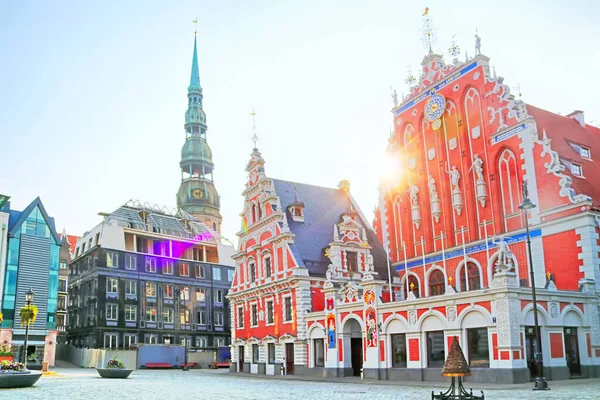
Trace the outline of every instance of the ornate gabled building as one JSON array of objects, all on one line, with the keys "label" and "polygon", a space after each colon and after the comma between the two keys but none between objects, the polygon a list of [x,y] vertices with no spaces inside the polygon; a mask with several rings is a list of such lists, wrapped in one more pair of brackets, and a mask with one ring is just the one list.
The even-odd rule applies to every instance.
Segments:
[{"label": "ornate gabled building", "polygon": [[[243,229],[239,234],[239,250],[233,257],[236,263],[236,269],[229,295],[232,321],[232,370],[262,374],[311,373],[311,366],[324,366],[327,349],[324,329],[319,331],[321,337],[309,340],[308,331],[312,324],[306,321],[312,313],[324,314],[327,308],[331,335],[329,342],[337,347],[336,326],[345,315],[333,313],[334,302],[324,294],[334,291],[344,298],[340,300],[340,309],[359,300],[363,294],[363,284],[380,283],[379,289],[372,295],[389,299],[389,294],[382,287],[388,276],[385,252],[351,195],[348,181],[341,181],[338,189],[327,188],[269,178],[265,173],[264,160],[256,147],[247,166],[248,179],[244,193]],[[353,332],[339,337],[339,347],[350,347],[350,342],[361,338],[360,332]]]},{"label": "ornate gabled building", "polygon": [[181,171],[181,183],[177,195],[177,207],[189,213],[201,221],[220,237],[222,217],[220,213],[220,199],[213,181],[213,174],[214,164],[212,160],[212,152],[206,140],[207,129],[207,121],[203,106],[203,90],[200,84],[196,39],[195,37],[190,83],[188,90],[188,108],[185,114],[185,124],[186,140],[182,149],[180,165]]},{"label": "ornate gabled building", "polygon": [[[398,163],[394,178],[380,186],[380,199],[374,225],[389,253],[398,279],[396,302],[378,307],[378,317],[382,322],[380,353],[376,368],[389,379],[437,379],[452,338],[457,337],[472,368],[472,380],[510,383],[527,381],[537,373],[533,359],[536,352],[530,271],[532,267],[536,286],[544,371],[548,379],[565,379],[575,376],[600,376],[599,264],[600,193],[595,182],[600,181],[600,170],[594,158],[600,151],[600,129],[586,124],[580,110],[564,117],[527,104],[515,97],[490,67],[488,58],[479,52],[480,40],[477,36],[476,57],[446,64],[440,55],[430,53],[423,59],[421,77],[411,89],[409,95],[393,108],[394,129],[386,153]],[[520,207],[527,197],[537,206],[526,214]],[[526,219],[530,227],[532,266],[528,258]]]}]

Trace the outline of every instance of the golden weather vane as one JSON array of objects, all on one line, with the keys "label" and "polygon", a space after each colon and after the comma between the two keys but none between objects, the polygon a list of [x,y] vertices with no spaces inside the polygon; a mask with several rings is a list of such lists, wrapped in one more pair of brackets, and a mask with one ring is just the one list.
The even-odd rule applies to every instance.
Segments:
[{"label": "golden weather vane", "polygon": [[192,21],[194,24],[195,25],[194,32],[195,36],[197,33],[197,24],[198,20],[197,18]]}]

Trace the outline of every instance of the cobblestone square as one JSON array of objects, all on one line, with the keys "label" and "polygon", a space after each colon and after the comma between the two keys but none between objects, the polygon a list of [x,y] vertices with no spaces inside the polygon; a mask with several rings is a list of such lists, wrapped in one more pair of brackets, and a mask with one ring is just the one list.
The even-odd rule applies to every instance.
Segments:
[{"label": "cobblestone square", "polygon": [[[249,376],[229,375],[227,371],[195,370],[186,373],[178,370],[135,371],[128,380],[100,379],[94,369],[57,369],[57,375],[45,376],[32,388],[0,391],[0,399],[20,400],[25,399],[121,399],[125,400],[142,399],[146,400],[159,399],[241,399],[246,400],[263,399],[316,399],[323,398],[344,400],[359,399],[430,399],[432,389],[441,390],[435,386],[411,387],[387,383],[329,382],[281,379],[254,378]],[[600,398],[600,380],[590,380],[555,382],[549,382],[553,390],[546,392],[533,392],[528,385],[521,385],[502,390],[494,389],[485,389],[485,399],[496,400],[523,399],[563,400],[572,399],[590,400]],[[474,391],[478,391],[479,387],[475,384]]]}]

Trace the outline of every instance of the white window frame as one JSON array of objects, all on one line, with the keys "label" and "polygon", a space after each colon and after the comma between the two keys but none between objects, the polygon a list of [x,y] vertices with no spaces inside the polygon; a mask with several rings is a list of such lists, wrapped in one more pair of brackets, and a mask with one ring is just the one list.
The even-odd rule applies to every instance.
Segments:
[{"label": "white window frame", "polygon": [[199,310],[198,309],[197,314],[199,317],[197,323],[200,325],[206,325],[206,311],[204,310]]},{"label": "white window frame", "polygon": [[146,257],[145,260],[145,271],[148,272],[152,273],[156,273],[157,261],[158,260],[154,257]]},{"label": "white window frame", "polygon": [[147,344],[157,344],[158,342],[158,335],[156,334],[145,334],[144,341],[145,344],[146,342],[146,338],[150,339],[149,340]]},{"label": "white window frame", "polygon": [[106,282],[107,287],[106,289],[107,293],[111,293],[118,294],[118,278],[115,278],[109,277]]},{"label": "white window frame", "polygon": [[163,259],[162,262],[162,273],[168,275],[173,275],[174,268],[174,264],[173,260],[169,260]]},{"label": "white window frame", "polygon": [[572,175],[580,177],[584,176],[583,175],[583,170],[581,164],[571,163],[571,168],[570,168]]},{"label": "white window frame", "polygon": [[258,327],[259,317],[258,305],[257,303],[253,303],[251,304],[250,305],[250,324],[251,328]]},{"label": "white window frame", "polygon": [[[205,302],[206,300],[206,289],[204,288],[196,288],[196,292],[195,290],[196,296],[196,301],[199,302]],[[198,294],[199,292],[202,293],[202,299],[198,299]]]},{"label": "white window frame", "polygon": [[[152,298],[156,298],[157,296],[157,292],[156,294],[157,288],[156,282],[146,282],[145,287],[145,291],[146,297]],[[154,295],[148,295],[148,289],[149,285],[152,286],[154,286]]]},{"label": "white window frame", "polygon": [[215,338],[217,348],[218,347],[224,347],[226,342],[224,337],[217,337],[218,338]]},{"label": "white window frame", "polygon": [[174,287],[174,285],[170,284],[163,284],[163,298],[166,299],[173,299]]},{"label": "white window frame", "polygon": [[[270,254],[271,253],[267,253],[263,256],[264,274],[264,278],[270,278],[274,276],[273,271],[273,260]],[[270,269],[270,274],[267,274],[267,259]]]},{"label": "white window frame", "polygon": [[[135,322],[137,319],[137,306],[133,305],[125,305],[125,321],[130,322]],[[129,319],[128,317],[129,314]]]},{"label": "white window frame", "polygon": [[[104,348],[111,349],[116,349],[118,348],[119,336],[117,333],[105,333],[104,336]],[[113,348],[112,343],[114,339],[115,345]]]},{"label": "white window frame", "polygon": [[[153,307],[147,307],[146,310],[146,321],[148,322],[152,322],[152,323],[157,321],[157,307]],[[153,316],[151,312],[148,311],[152,310],[153,308],[155,311],[154,315]]]},{"label": "white window frame", "polygon": [[125,257],[125,269],[130,270],[136,270],[137,268],[137,259],[136,255],[132,254],[126,254]]},{"label": "white window frame", "polygon": [[[125,293],[128,295],[136,295],[137,297],[137,281],[133,280],[126,280],[125,289]],[[133,288],[133,292],[128,292],[129,288],[130,289]]]},{"label": "white window frame", "polygon": [[[190,264],[188,263],[180,263],[179,266],[179,276],[183,276],[188,277],[190,276]],[[185,271],[187,273],[182,273],[184,265],[185,266],[186,266]]]},{"label": "white window frame", "polygon": [[213,292],[213,302],[216,303],[222,304],[223,302],[223,291],[220,289],[215,289]]},{"label": "white window frame", "polygon": [[118,260],[118,253],[114,252],[106,252],[106,266],[112,268],[117,268],[119,267]]},{"label": "white window frame", "polygon": [[232,269],[227,269],[227,278],[228,282],[232,282],[233,280],[235,271]]},{"label": "white window frame", "polygon": [[135,334],[125,333],[124,336],[124,347],[127,348],[132,347],[137,344],[137,335]]},{"label": "white window frame", "polygon": [[[285,324],[292,323],[293,321],[293,313],[294,315],[292,296],[290,295],[285,295],[283,296],[282,297],[282,307],[283,323]],[[286,300],[289,299],[290,303],[290,305],[291,315],[288,316],[286,312]]]},{"label": "white window frame", "polygon": [[172,308],[163,308],[163,322],[166,323],[172,324],[174,321],[174,309]]},{"label": "white window frame", "polygon": [[[580,146],[580,156],[585,159],[587,160],[591,160],[591,149],[589,148],[584,146]],[[587,155],[586,155],[583,153],[587,153]]]},{"label": "white window frame", "polygon": [[[237,315],[236,313],[237,323],[237,328],[239,329],[243,329],[244,327],[244,307],[242,306],[238,306],[236,309]],[[240,310],[241,312],[241,319],[240,316]]]},{"label": "white window frame", "polygon": [[207,346],[207,337],[197,337],[196,339],[197,347],[202,348],[206,348]]},{"label": "white window frame", "polygon": [[224,324],[224,313],[220,311],[218,311],[214,313],[214,318],[215,326],[220,327],[222,327]]},{"label": "white window frame", "polygon": [[180,292],[179,299],[181,300],[188,301],[190,296],[189,295],[189,287],[182,287],[180,288]]},{"label": "white window frame", "polygon": [[195,277],[200,279],[204,279],[205,277],[205,270],[204,265],[200,264],[194,264],[195,273]]},{"label": "white window frame", "polygon": [[[107,304],[106,305],[106,320],[109,321],[118,321],[118,308],[119,308],[118,304],[115,304],[109,303]],[[110,312],[108,311],[111,310]]]},{"label": "white window frame", "polygon": [[[265,303],[265,309],[266,319],[265,317],[266,326],[270,326],[274,325],[274,312],[275,314],[274,305],[274,301],[272,300],[266,300]],[[270,323],[269,320],[269,304],[271,304],[271,309],[272,313],[271,315],[272,319]]]},{"label": "white window frame", "polygon": [[213,266],[212,269],[212,275],[213,281],[217,280],[221,281],[222,279],[222,272],[221,268]]}]

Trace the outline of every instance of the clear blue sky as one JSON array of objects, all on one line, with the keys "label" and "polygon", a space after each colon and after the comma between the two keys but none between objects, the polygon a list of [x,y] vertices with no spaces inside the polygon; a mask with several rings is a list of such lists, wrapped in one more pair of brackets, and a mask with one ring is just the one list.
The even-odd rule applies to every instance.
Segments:
[{"label": "clear blue sky", "polygon": [[208,140],[214,154],[216,187],[220,191],[225,236],[232,238],[238,230],[245,176],[244,167],[251,150],[251,108],[256,107],[259,142],[268,176],[333,187],[342,179],[351,180],[352,192],[369,218],[377,199],[377,180],[391,123],[389,84],[406,93],[405,75],[408,64],[416,73],[425,51],[421,42],[421,14],[426,5],[437,28],[437,52],[446,53],[454,34],[463,50],[473,56],[475,28],[482,38],[482,51],[511,88],[520,85],[525,102],[563,114],[578,108],[586,112],[586,120],[600,122],[598,103],[600,52],[596,38],[600,37],[600,5],[595,1],[515,1],[491,2],[473,1],[361,1],[339,0],[317,1],[155,1],[52,2],[12,0],[0,3],[0,161],[0,193],[12,196],[12,207],[23,208],[38,194],[59,226],[78,236],[99,222],[98,211],[110,212],[131,198],[174,207],[180,176],[178,164],[184,139],[183,124],[193,45],[193,19],[197,17],[200,71],[209,129]]}]

